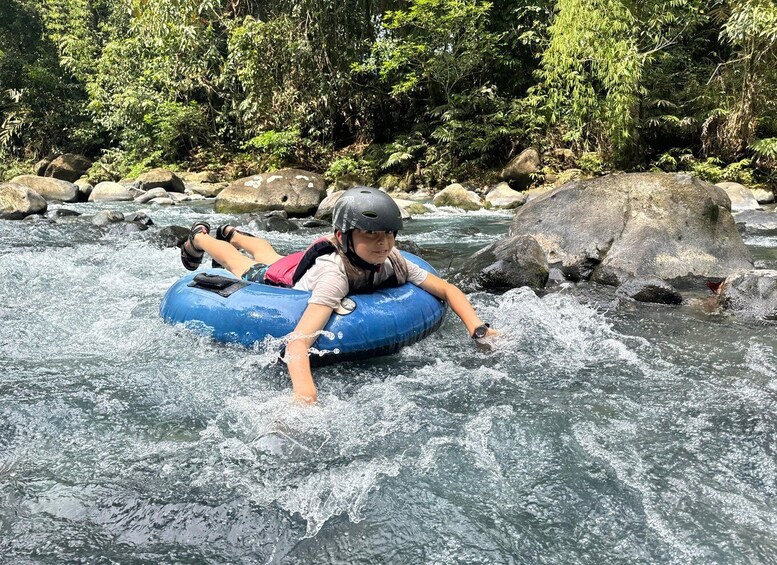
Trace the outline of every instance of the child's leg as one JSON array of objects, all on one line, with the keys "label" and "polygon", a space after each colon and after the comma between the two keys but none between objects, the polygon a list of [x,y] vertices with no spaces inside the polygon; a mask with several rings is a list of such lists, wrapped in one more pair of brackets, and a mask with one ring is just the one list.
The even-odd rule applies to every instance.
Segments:
[{"label": "child's leg", "polygon": [[261,238],[252,235],[239,232],[234,226],[226,225],[219,227],[221,233],[220,239],[225,238],[234,248],[246,251],[252,255],[255,261],[264,264],[269,265],[282,258],[267,241]]},{"label": "child's leg", "polygon": [[227,242],[218,240],[208,234],[202,233],[197,233],[194,237],[195,246],[199,249],[204,251],[217,261],[236,276],[241,277],[256,261],[244,255],[237,249]]},{"label": "child's leg", "polygon": [[270,265],[283,257],[275,251],[269,242],[261,238],[240,233],[236,231],[231,240],[231,244],[238,248],[246,251],[252,255],[255,261],[263,264]]}]

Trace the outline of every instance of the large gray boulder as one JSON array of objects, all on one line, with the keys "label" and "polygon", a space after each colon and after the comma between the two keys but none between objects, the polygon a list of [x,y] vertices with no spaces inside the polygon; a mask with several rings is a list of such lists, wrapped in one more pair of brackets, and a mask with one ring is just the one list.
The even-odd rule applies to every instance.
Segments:
[{"label": "large gray boulder", "polygon": [[73,183],[91,168],[93,162],[82,155],[69,153],[58,156],[49,163],[45,171],[45,176],[66,181]]},{"label": "large gray boulder", "polygon": [[105,181],[99,183],[94,187],[89,196],[89,201],[131,201],[133,198],[129,190],[123,185],[119,183],[109,181]]},{"label": "large gray boulder", "polygon": [[326,195],[326,190],[323,176],[318,174],[296,169],[284,169],[279,171],[250,176],[235,181],[217,195],[215,203],[215,211],[222,213],[240,213],[276,210],[284,210],[291,216],[301,217],[313,215]]},{"label": "large gray boulder", "polygon": [[549,267],[543,249],[533,237],[522,235],[516,235],[503,238],[480,250],[467,260],[460,271],[466,277],[462,285],[471,289],[470,282],[474,282],[476,290],[501,290],[525,286],[537,289],[544,288],[549,276]]},{"label": "large gray boulder", "polygon": [[15,220],[22,219],[33,214],[41,214],[46,212],[47,206],[45,199],[32,189],[23,185],[11,182],[12,183],[0,183],[0,219]]},{"label": "large gray boulder", "polygon": [[613,175],[568,183],[524,205],[515,215],[509,233],[513,235],[533,235],[544,249],[551,264],[559,264],[566,277],[572,280],[592,279],[605,284],[618,285],[633,277],[656,277],[678,286],[696,286],[707,281],[721,281],[734,272],[752,268],[752,258],[735,227],[728,198],[722,190],[688,175],[656,173],[633,173]]},{"label": "large gray boulder", "polygon": [[522,189],[531,185],[534,180],[534,176],[540,173],[542,164],[539,152],[536,149],[530,148],[523,151],[506,165],[501,172],[501,176],[502,180],[507,181],[518,188]]},{"label": "large gray boulder", "polygon": [[159,168],[154,168],[140,175],[136,180],[139,184],[141,190],[146,191],[156,188],[162,188],[169,192],[174,192],[183,193],[185,189],[184,182],[174,173],[168,170]]},{"label": "large gray boulder", "polygon": [[10,182],[20,184],[32,189],[45,199],[51,201],[74,202],[78,200],[78,189],[76,185],[70,182],[53,178],[34,176],[36,175],[21,175],[13,178]]},{"label": "large gray boulder", "polygon": [[772,320],[777,320],[777,270],[755,269],[730,275],[719,289],[718,304],[725,309],[730,310],[743,317]]}]

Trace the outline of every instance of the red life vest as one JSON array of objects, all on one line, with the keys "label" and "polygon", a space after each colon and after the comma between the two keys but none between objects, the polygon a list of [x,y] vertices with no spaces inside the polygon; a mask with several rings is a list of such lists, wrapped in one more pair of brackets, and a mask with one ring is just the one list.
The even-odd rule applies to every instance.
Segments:
[{"label": "red life vest", "polygon": [[[315,263],[318,257],[334,253],[340,253],[345,265],[346,273],[351,291],[360,292],[358,291],[372,290],[372,279],[374,272],[369,275],[363,270],[351,264],[347,257],[339,251],[333,239],[328,237],[322,237],[314,242],[304,251],[291,254],[280,259],[268,267],[263,283],[276,286],[293,287]],[[408,280],[407,262],[395,248],[388,256],[395,274],[380,285],[381,287],[402,285]]]},{"label": "red life vest", "polygon": [[328,237],[323,237],[315,241],[304,251],[297,252],[286,256],[282,258],[270,265],[266,272],[264,282],[275,286],[292,287],[301,279],[305,272],[313,266],[317,258],[337,251],[335,246]]}]

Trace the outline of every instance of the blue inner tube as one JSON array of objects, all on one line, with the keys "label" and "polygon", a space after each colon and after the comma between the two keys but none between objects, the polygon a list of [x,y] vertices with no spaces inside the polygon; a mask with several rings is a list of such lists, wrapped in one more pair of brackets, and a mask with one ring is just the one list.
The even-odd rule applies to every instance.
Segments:
[{"label": "blue inner tube", "polygon": [[[307,306],[310,292],[241,281],[224,269],[207,269],[184,276],[167,291],[160,306],[160,314],[165,321],[172,324],[184,324],[195,332],[223,342],[239,343],[249,347],[269,337],[281,338],[292,332]],[[446,303],[410,283],[398,287],[382,289],[368,294],[349,294],[351,313],[333,313],[322,334],[313,345],[323,355],[311,355],[311,364],[317,365],[397,353],[402,347],[418,342],[440,327],[446,311]],[[413,254],[402,252],[403,257],[435,275],[434,267]]]}]

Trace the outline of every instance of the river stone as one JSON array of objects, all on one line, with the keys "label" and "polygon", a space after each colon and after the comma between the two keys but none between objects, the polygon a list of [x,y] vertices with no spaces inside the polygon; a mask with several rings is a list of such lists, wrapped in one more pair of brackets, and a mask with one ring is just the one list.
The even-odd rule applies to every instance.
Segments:
[{"label": "river stone", "polygon": [[[275,211],[251,218],[248,225],[255,231],[276,232],[286,233],[299,230],[299,226],[289,220],[284,211]],[[279,214],[276,212],[283,212],[283,214]]]},{"label": "river stone", "polygon": [[158,187],[149,190],[135,197],[134,200],[136,203],[141,204],[146,203],[155,198],[164,198],[169,197],[169,194],[164,188]]},{"label": "river stone", "polygon": [[541,160],[539,152],[535,149],[529,148],[522,152],[508,163],[501,172],[500,176],[502,180],[509,181],[514,185],[521,189],[530,186],[534,180],[534,175],[537,175],[541,169]]},{"label": "river stone", "polygon": [[64,180],[46,177],[41,177],[33,175],[21,175],[13,178],[10,182],[20,184],[28,187],[32,189],[45,199],[49,201],[76,202],[78,199],[78,190],[75,184]]},{"label": "river stone", "polygon": [[148,202],[148,204],[162,206],[172,206],[176,203],[169,197],[160,197],[154,198]]},{"label": "river stone", "polygon": [[91,168],[93,162],[83,155],[67,153],[55,158],[50,162],[45,171],[45,176],[66,181],[73,183]]},{"label": "river stone", "polygon": [[777,270],[753,269],[730,275],[719,289],[718,303],[722,308],[733,311],[745,317],[772,320],[777,320]]},{"label": "river stone", "polygon": [[759,188],[750,189],[754,197],[759,204],[769,204],[775,202],[775,197],[774,193],[770,190]]},{"label": "river stone", "polygon": [[688,175],[657,173],[632,173],[612,175],[569,183],[529,202],[517,211],[509,231],[510,235],[533,235],[544,249],[551,264],[560,263],[566,277],[575,281],[591,278],[604,284],[617,285],[632,277],[656,277],[678,285],[699,285],[709,281],[720,281],[733,272],[752,268],[752,258],[736,228],[729,208],[731,203],[723,190]]},{"label": "river stone", "polygon": [[522,205],[526,202],[527,198],[526,194],[512,189],[506,182],[502,182],[489,191],[486,195],[484,200],[493,208],[511,209],[516,208]]},{"label": "river stone", "polygon": [[661,279],[653,278],[636,278],[625,281],[618,289],[617,293],[622,296],[625,296],[639,302],[654,303],[673,305],[681,304],[683,299],[680,293],[670,285]]},{"label": "river stone", "polygon": [[125,221],[129,222],[142,224],[146,226],[154,225],[154,223],[148,215],[143,212],[135,212],[129,214],[125,216]]},{"label": "river stone", "polygon": [[502,238],[477,252],[465,262],[462,268],[462,273],[469,279],[474,281],[477,289],[494,290],[501,290],[526,286],[536,289],[544,288],[549,276],[549,268],[544,251],[539,244],[533,237],[522,235],[515,235]]},{"label": "river stone", "polygon": [[750,235],[777,235],[777,213],[760,210],[742,211],[734,216],[736,225],[740,232]]},{"label": "river stone", "polygon": [[74,184],[76,185],[78,194],[78,201],[83,202],[87,201],[93,189],[93,185],[87,180],[83,178],[77,180]]},{"label": "river stone", "polygon": [[122,222],[124,221],[124,217],[123,213],[117,211],[109,210],[105,210],[97,213],[92,219],[92,224],[98,226],[104,226],[113,223]]},{"label": "river stone", "polygon": [[37,176],[44,176],[47,168],[53,159],[56,158],[56,155],[51,155],[46,157],[45,157],[36,163],[33,167],[33,174]]},{"label": "river stone", "polygon": [[0,183],[0,219],[13,220],[18,220],[34,214],[43,214],[47,208],[47,203],[45,199],[30,187],[16,183],[11,182],[9,183]]},{"label": "river stone", "polygon": [[306,220],[301,224],[303,228],[327,228],[331,227],[331,223],[324,220],[316,219],[310,219]]},{"label": "river stone", "polygon": [[64,218],[73,218],[81,216],[81,213],[76,211],[64,208],[58,208],[49,211],[46,213],[46,217],[52,220],[56,220]]},{"label": "river stone", "polygon": [[335,191],[325,197],[319,205],[314,215],[316,219],[324,220],[330,222],[332,221],[334,206],[344,192],[342,191]]},{"label": "river stone", "polygon": [[133,197],[127,188],[123,185],[119,183],[108,181],[104,181],[97,184],[93,189],[89,196],[89,201],[132,201]]},{"label": "river stone", "polygon": [[186,202],[191,200],[190,196],[184,193],[170,192],[167,197],[171,199],[175,203]]},{"label": "river stone", "polygon": [[482,205],[479,196],[473,191],[468,191],[465,187],[458,183],[454,183],[449,185],[435,195],[432,202],[435,206],[448,206],[457,207],[468,211],[481,209]]},{"label": "river stone", "polygon": [[221,179],[218,174],[213,171],[203,171],[199,172],[178,172],[177,176],[186,184],[192,183],[205,184],[221,183]]},{"label": "river stone", "polygon": [[300,217],[309,216],[315,213],[319,205],[327,195],[323,176],[298,169],[284,169],[275,172],[261,174],[242,178],[234,182],[216,196],[215,211],[221,213],[243,213],[282,209],[290,215]]},{"label": "river stone", "polygon": [[172,225],[164,227],[157,231],[149,231],[148,240],[150,243],[160,248],[165,248],[180,247],[189,235],[190,229],[185,227]]},{"label": "river stone", "polygon": [[738,183],[732,182],[722,182],[715,185],[725,191],[731,202],[731,210],[735,212],[740,211],[760,209],[760,206],[750,189]]},{"label": "river stone", "polygon": [[408,239],[395,239],[395,247],[400,250],[408,252],[420,257],[422,255],[422,251],[420,247],[413,241]]},{"label": "river stone", "polygon": [[190,182],[186,182],[186,192],[204,197],[211,198],[215,197],[229,185],[229,183],[223,182],[212,183]]},{"label": "river stone", "polygon": [[140,187],[144,192],[156,188],[162,188],[171,193],[175,192],[179,193],[183,193],[185,189],[184,182],[174,173],[168,170],[160,168],[156,168],[142,174],[135,180],[140,183]]}]

